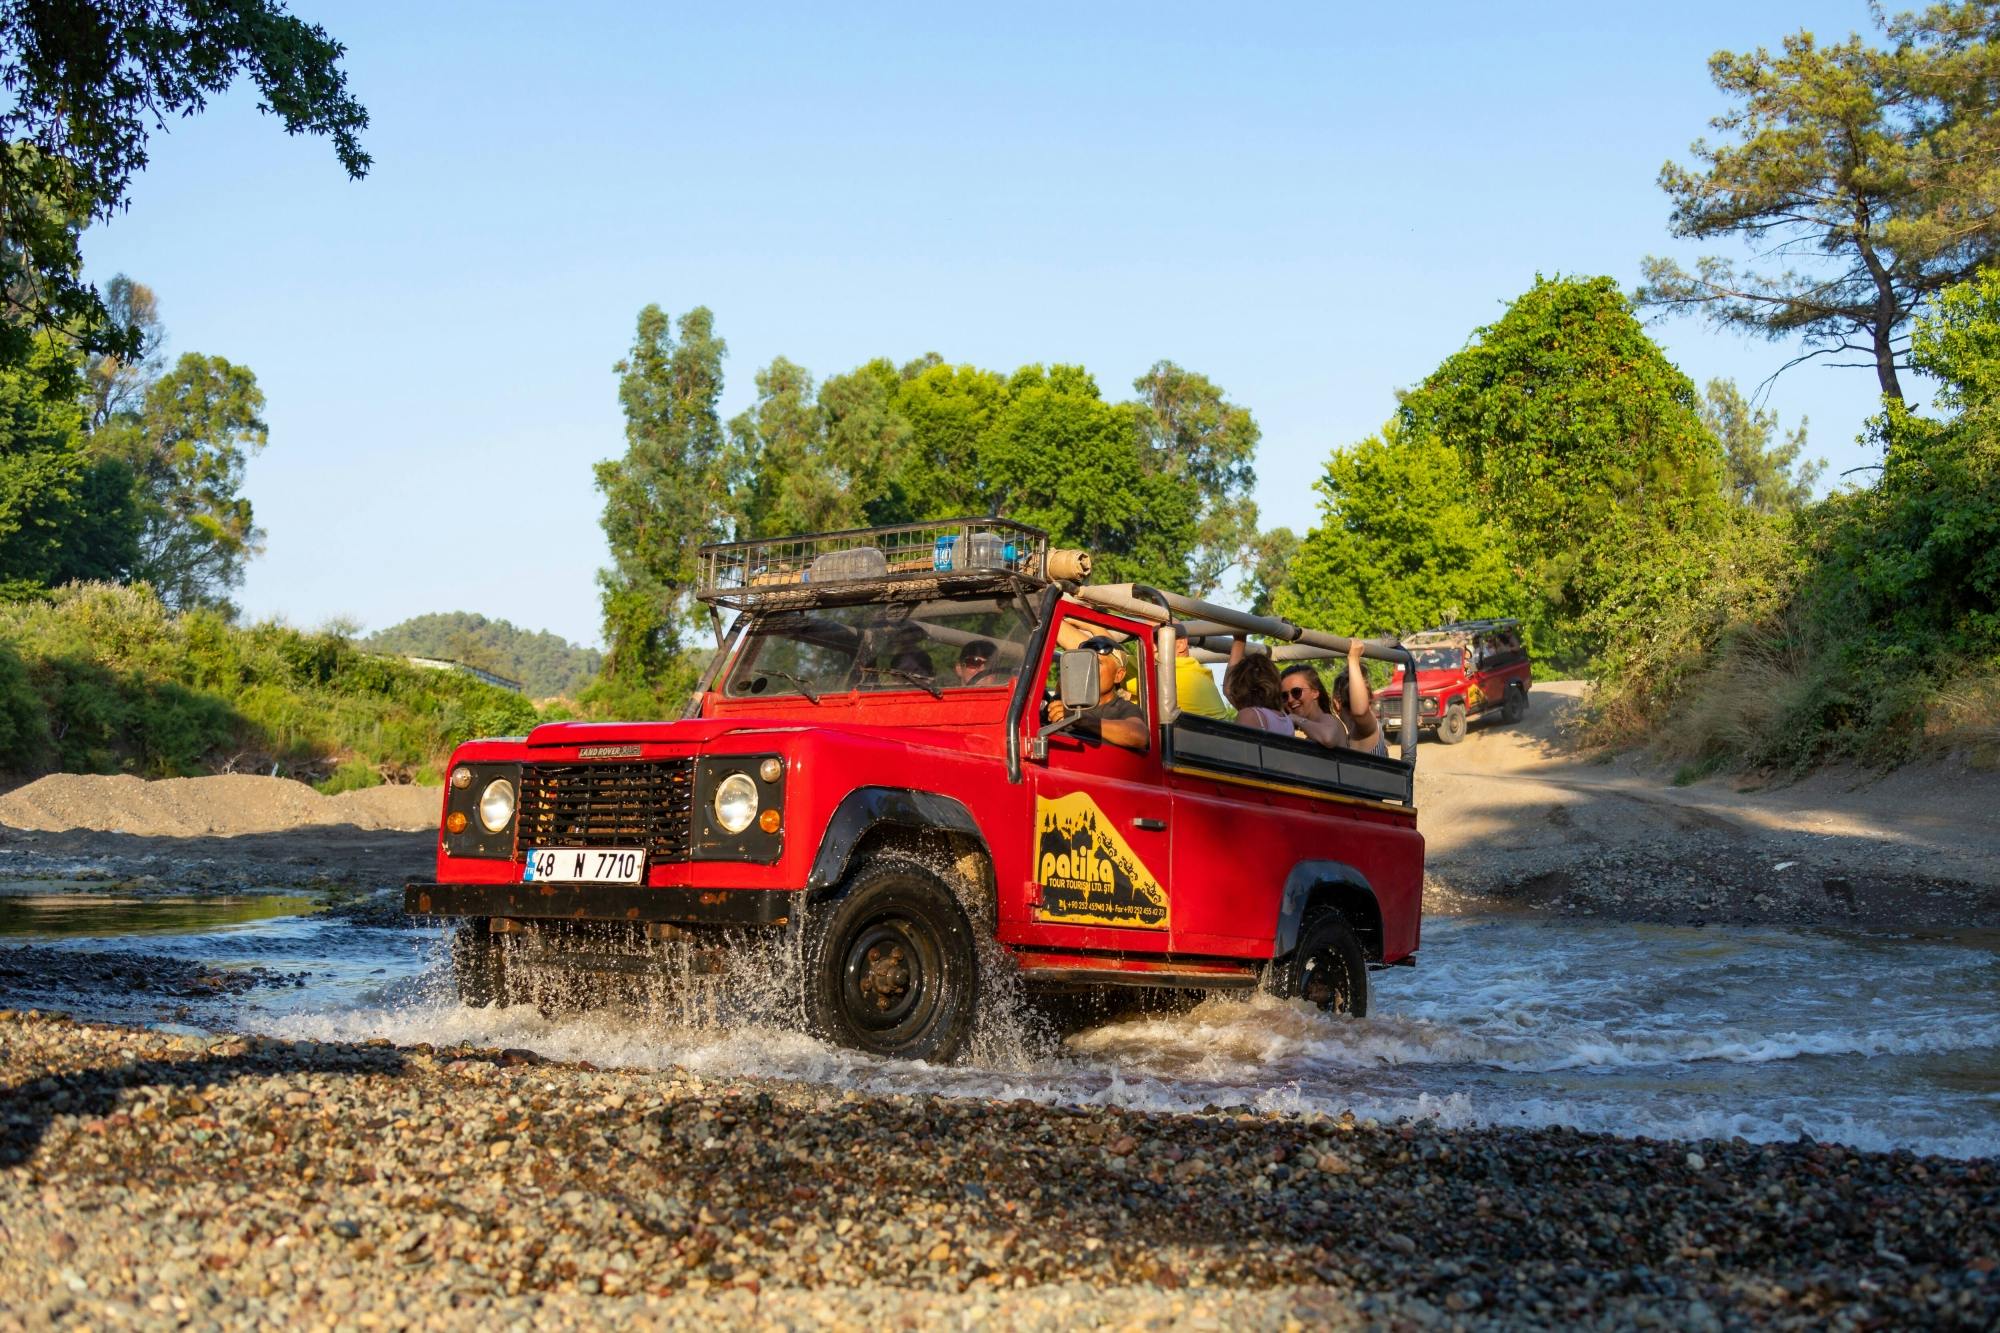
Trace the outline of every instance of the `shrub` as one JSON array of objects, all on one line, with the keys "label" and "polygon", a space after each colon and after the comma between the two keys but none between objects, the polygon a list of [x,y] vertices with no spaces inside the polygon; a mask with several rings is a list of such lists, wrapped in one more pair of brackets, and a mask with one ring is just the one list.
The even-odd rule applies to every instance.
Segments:
[{"label": "shrub", "polygon": [[273,622],[235,628],[210,611],[173,615],[144,587],[81,584],[62,588],[46,599],[0,607],[0,765],[21,774],[57,770],[172,776],[239,766],[322,775],[340,790],[391,775],[436,774],[454,744],[477,735],[524,732],[538,720],[528,700],[465,675],[425,670],[360,652],[337,634],[302,632]]}]

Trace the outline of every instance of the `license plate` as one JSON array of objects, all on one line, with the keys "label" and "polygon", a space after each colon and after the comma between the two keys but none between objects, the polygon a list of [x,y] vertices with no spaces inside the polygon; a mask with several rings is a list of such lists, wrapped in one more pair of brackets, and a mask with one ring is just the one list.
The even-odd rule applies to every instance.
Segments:
[{"label": "license plate", "polygon": [[645,854],[640,850],[592,849],[552,847],[530,850],[522,876],[522,882],[563,882],[636,884],[641,881],[645,867]]}]

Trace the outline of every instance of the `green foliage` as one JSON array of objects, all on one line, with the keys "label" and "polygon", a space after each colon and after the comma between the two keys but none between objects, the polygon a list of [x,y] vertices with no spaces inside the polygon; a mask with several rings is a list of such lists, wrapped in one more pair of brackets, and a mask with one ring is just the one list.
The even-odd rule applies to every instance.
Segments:
[{"label": "green foliage", "polygon": [[184,354],[170,371],[142,379],[137,404],[112,406],[109,400],[114,388],[100,367],[91,376],[93,395],[103,394],[105,411],[91,438],[92,454],[125,465],[134,479],[134,498],[140,520],[137,557],[130,567],[131,581],[150,583],[170,608],[229,607],[227,592],[241,583],[245,561],[262,550],[263,532],[255,526],[250,501],[240,494],[248,457],[264,448],[269,434],[262,415],[266,402],[252,372],[220,357]]},{"label": "green foliage", "polygon": [[1210,380],[1163,361],[1136,382],[1142,401],[1110,404],[1089,372],[1074,366],[1027,365],[1008,375],[927,355],[899,368],[880,358],[814,387],[810,373],[781,357],[757,374],[757,402],[730,423],[729,506],[737,535],[751,537],[993,513],[1047,528],[1059,544],[1090,547],[1105,575],[1209,592],[1232,564],[1247,568],[1256,536],[1250,460],[1259,432],[1248,411],[1227,401]]},{"label": "green foliage", "polygon": [[1614,603],[1638,615],[1700,578],[1709,548],[1725,522],[1720,448],[1700,419],[1693,386],[1648,337],[1611,279],[1537,279],[1534,287],[1402,400],[1400,428],[1410,438],[1434,438],[1463,460],[1468,499],[1482,520],[1497,525],[1525,577],[1519,599],[1535,605],[1540,649],[1562,662],[1577,663],[1601,650],[1620,625],[1606,609]]},{"label": "green foliage", "polygon": [[364,653],[343,638],[266,623],[237,629],[212,610],[175,614],[147,589],[76,583],[38,601],[0,608],[0,768],[17,774],[47,771],[135,772],[148,776],[184,775],[232,767],[315,775],[345,766],[347,786],[361,782],[355,764],[379,778],[431,772],[454,745],[473,736],[523,732],[537,721],[533,707],[520,696],[461,674],[428,671]]},{"label": "green foliage", "polygon": [[136,556],[130,471],[120,462],[90,458],[84,446],[75,359],[56,339],[39,338],[26,365],[0,367],[0,589],[17,596],[72,579],[121,576]]},{"label": "green foliage", "polygon": [[1258,549],[1256,505],[1248,498],[1255,484],[1254,453],[1262,434],[1249,410],[1226,400],[1220,387],[1204,376],[1162,360],[1133,382],[1141,396],[1138,419],[1147,447],[1148,470],[1190,490],[1196,499],[1197,534],[1185,581],[1189,593],[1203,597],[1215,590],[1230,567],[1242,567],[1246,572],[1262,552]]},{"label": "green foliage", "polygon": [[595,481],[605,496],[603,525],[615,564],[599,576],[608,649],[603,669],[607,691],[652,696],[681,676],[682,635],[692,616],[691,591],[698,572],[698,547],[726,536],[731,464],[717,410],[726,345],[714,332],[712,313],[699,307],[680,317],[677,340],[667,315],[656,305],[647,305],[639,315],[634,343],[628,357],[617,364],[628,447],[623,458],[597,464]]},{"label": "green foliage", "polygon": [[1289,577],[1272,599],[1277,614],[1298,623],[1345,633],[1409,633],[1457,618],[1509,614],[1517,611],[1516,582],[1495,528],[1482,523],[1472,503],[1469,474],[1459,454],[1434,436],[1410,435],[1394,420],[1379,435],[1334,453],[1315,488],[1321,496],[1321,524],[1308,533],[1289,563]]},{"label": "green foliage", "polygon": [[280,118],[287,133],[326,134],[351,178],[364,176],[371,161],[358,142],[368,115],[347,91],[339,61],[345,50],[319,27],[295,18],[274,0],[78,0],[61,5],[9,5],[0,10],[0,78],[10,94],[0,119],[0,200],[0,273],[12,314],[0,322],[0,364],[19,364],[37,331],[78,332],[88,347],[131,354],[96,292],[80,279],[79,233],[90,220],[107,220],[123,210],[131,177],[146,165],[151,130],[195,114],[244,75],[257,87],[261,109]]},{"label": "green foliage", "polygon": [[1804,420],[1779,444],[1772,441],[1778,427],[1776,413],[1751,407],[1732,380],[1716,379],[1709,382],[1702,408],[1702,420],[1724,449],[1727,493],[1734,502],[1766,514],[1795,511],[1810,501],[1814,485],[1825,467],[1825,460],[1800,461],[1806,441],[1806,424]]},{"label": "green foliage", "polygon": [[[1735,105],[1711,123],[1727,141],[1692,145],[1695,169],[1667,163],[1659,181],[1673,201],[1673,233],[1694,240],[1740,237],[1758,252],[1752,271],[1708,255],[1691,275],[1670,259],[1648,258],[1642,300],[1673,310],[1704,312],[1717,323],[1779,338],[1805,336],[1812,356],[1853,352],[1876,371],[1883,395],[1901,402],[1899,332],[1925,297],[1966,278],[2000,254],[2000,176],[1991,166],[2000,150],[2000,22],[1984,0],[1958,0],[1881,22],[1892,46],[1875,48],[1856,36],[1824,47],[1803,30],[1785,39],[1782,52],[1718,53],[1709,61],[1713,81]],[[1793,257],[1817,252],[1824,262],[1803,272],[1789,267]]]},{"label": "green foliage", "polygon": [[1049,531],[1057,541],[1093,550],[1100,579],[1180,586],[1187,580],[1187,560],[1196,538],[1197,500],[1192,486],[1148,467],[1138,430],[1136,406],[1105,403],[1093,379],[1079,368],[1029,366],[1017,371],[1009,382],[1006,402],[979,450],[978,464],[993,510]]},{"label": "green foliage", "polygon": [[1673,713],[1669,748],[1704,761],[1779,765],[1797,770],[1833,757],[1886,765],[1910,756],[1933,731],[1948,740],[1961,705],[2000,673],[2000,271],[1947,290],[1913,329],[1912,364],[1941,382],[1938,418],[1919,417],[1892,400],[1871,428],[1886,450],[1882,475],[1871,488],[1836,494],[1787,520],[1743,514],[1742,522],[1783,525],[1781,539],[1735,548],[1748,596],[1688,598],[1660,621],[1681,646],[1668,650],[1700,670],[1675,674],[1629,665],[1611,676],[1604,711],[1611,726],[1642,727]]},{"label": "green foliage", "polygon": [[575,696],[588,685],[600,666],[603,656],[595,650],[575,646],[554,633],[523,630],[503,619],[491,619],[475,613],[451,612],[418,616],[369,635],[362,643],[377,652],[449,659],[521,682],[530,697]]}]

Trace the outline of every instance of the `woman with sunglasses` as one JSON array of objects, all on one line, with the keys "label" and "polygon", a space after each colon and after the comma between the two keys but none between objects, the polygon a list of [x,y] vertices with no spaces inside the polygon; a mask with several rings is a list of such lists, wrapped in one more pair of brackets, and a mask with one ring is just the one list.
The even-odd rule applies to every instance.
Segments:
[{"label": "woman with sunglasses", "polygon": [[1338,677],[1330,698],[1315,668],[1301,662],[1286,669],[1283,679],[1284,703],[1298,729],[1327,748],[1351,748],[1387,757],[1386,735],[1372,709],[1372,694],[1362,662],[1362,644],[1356,639],[1350,642],[1347,667]]}]

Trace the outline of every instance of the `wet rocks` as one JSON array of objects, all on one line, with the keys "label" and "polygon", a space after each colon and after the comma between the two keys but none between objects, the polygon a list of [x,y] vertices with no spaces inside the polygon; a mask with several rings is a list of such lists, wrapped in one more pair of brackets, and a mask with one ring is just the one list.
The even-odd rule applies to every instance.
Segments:
[{"label": "wet rocks", "polygon": [[918,1095],[871,1096],[824,1087],[515,1061],[499,1050],[194,1038],[20,1015],[0,1019],[0,1211],[7,1223],[0,1306],[55,1325],[296,1323],[428,1326],[524,1318],[539,1326],[720,1320],[793,1327],[1003,1322],[1007,1325],[1506,1326],[1983,1326],[2000,1317],[2000,1172],[1993,1163],[1864,1153],[1815,1144],[1655,1143],[1554,1130],[1443,1132],[1432,1126],[1234,1112],[1179,1116]]}]

